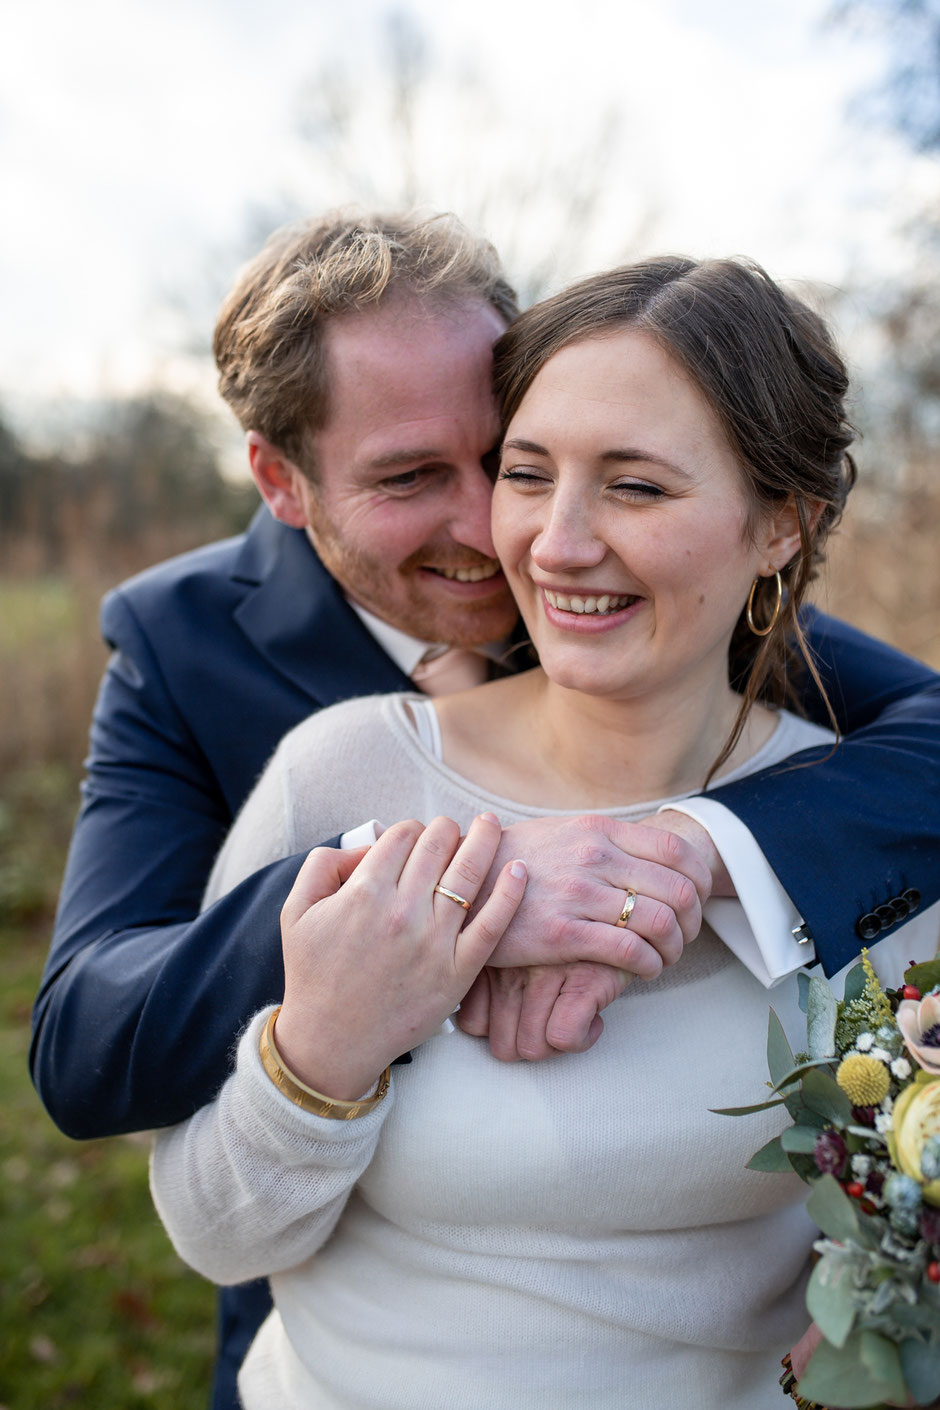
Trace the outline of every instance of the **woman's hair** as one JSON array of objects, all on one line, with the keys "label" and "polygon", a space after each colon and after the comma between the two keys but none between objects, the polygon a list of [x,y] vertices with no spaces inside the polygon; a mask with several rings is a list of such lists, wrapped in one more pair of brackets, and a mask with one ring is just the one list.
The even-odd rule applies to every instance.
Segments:
[{"label": "woman's hair", "polygon": [[[555,353],[574,342],[631,328],[653,336],[697,386],[720,421],[739,464],[750,506],[749,530],[792,495],[798,513],[801,549],[780,571],[784,586],[783,604],[771,631],[762,638],[750,631],[744,606],[733,635],[730,654],[731,682],[744,698],[732,733],[708,778],[732,752],[754,700],[797,706],[792,677],[797,668],[807,667],[836,723],[801,630],[797,615],[807,588],[819,569],[828,532],[837,524],[857,471],[848,450],[855,437],[843,406],[848,386],[846,369],[823,320],[802,301],[780,288],[757,264],[739,259],[695,261],[684,257],[660,257],[585,279],[523,313],[495,345],[495,384],[503,425],[507,426],[539,371]],[[752,615],[766,624],[771,618],[776,586],[774,577],[758,579]]]}]

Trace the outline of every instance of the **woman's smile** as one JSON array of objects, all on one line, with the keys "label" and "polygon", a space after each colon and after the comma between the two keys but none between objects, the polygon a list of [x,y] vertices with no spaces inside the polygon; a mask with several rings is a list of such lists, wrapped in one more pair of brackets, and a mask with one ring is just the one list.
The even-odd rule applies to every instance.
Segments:
[{"label": "woman's smile", "polygon": [[586,588],[564,591],[541,585],[543,608],[548,621],[563,630],[590,634],[607,631],[620,625],[644,606],[644,598],[636,594],[615,593],[604,590],[591,590]]}]

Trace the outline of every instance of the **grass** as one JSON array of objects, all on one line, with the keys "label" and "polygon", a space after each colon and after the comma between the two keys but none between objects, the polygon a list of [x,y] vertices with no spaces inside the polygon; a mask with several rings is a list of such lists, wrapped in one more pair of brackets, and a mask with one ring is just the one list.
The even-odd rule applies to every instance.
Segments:
[{"label": "grass", "polygon": [[27,1072],[30,1010],[44,959],[55,896],[74,806],[75,778],[70,769],[43,767],[28,768],[4,777],[0,833],[0,1078],[4,1095],[0,1119],[0,1410],[57,1410],[81,1405],[129,1410],[206,1410],[214,1341],[214,1290],[179,1263],[153,1210],[147,1184],[147,1142],[144,1137],[80,1143],[62,1137],[45,1114]]}]

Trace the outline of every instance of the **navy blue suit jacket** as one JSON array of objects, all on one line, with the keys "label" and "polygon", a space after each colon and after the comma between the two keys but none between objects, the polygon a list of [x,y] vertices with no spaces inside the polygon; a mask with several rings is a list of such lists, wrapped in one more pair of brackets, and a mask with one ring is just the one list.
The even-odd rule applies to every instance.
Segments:
[{"label": "navy blue suit jacket", "polygon": [[[200,917],[200,899],[214,857],[234,816],[282,735],[314,710],[351,696],[409,688],[409,683],[364,629],[300,531],[283,527],[262,508],[246,534],[156,567],[109,593],[102,607],[102,632],[114,651],[96,704],[82,805],[72,843],[52,945],[35,1010],[31,1066],[38,1089],[57,1125],[77,1139],[147,1129],[180,1121],[213,1097],[227,1072],[235,1036],[251,1013],[283,995],[278,913],[303,858],[293,857],[257,873]],[[832,972],[858,951],[858,918],[913,887],[927,904],[940,896],[940,683],[925,667],[817,614],[809,623],[813,645],[849,739],[819,767],[759,774],[712,792],[746,822],[809,925],[821,957]],[[823,720],[817,700],[809,711]]]}]

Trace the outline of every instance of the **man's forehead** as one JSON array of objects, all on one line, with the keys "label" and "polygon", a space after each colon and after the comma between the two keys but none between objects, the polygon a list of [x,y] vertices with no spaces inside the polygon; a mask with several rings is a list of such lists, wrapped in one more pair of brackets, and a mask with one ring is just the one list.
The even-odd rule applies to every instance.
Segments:
[{"label": "man's forehead", "polygon": [[342,440],[350,451],[355,445],[355,461],[392,467],[425,459],[453,457],[455,440],[469,436],[489,446],[498,436],[498,422],[492,387],[492,344],[503,330],[504,320],[488,305],[478,300],[445,310],[411,312],[402,320],[391,316],[391,310],[382,308],[344,316],[333,323],[325,340],[329,392],[326,419],[317,439]]}]

